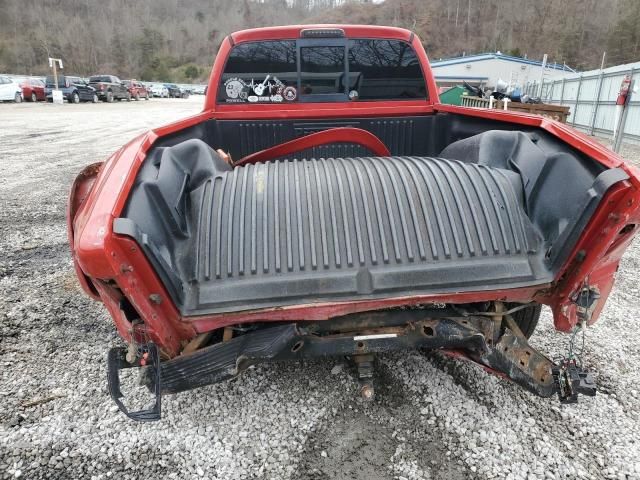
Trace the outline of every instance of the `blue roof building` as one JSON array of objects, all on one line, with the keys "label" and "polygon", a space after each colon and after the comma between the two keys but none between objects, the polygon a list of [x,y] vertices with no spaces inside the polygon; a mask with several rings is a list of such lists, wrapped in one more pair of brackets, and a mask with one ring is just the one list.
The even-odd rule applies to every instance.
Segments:
[{"label": "blue roof building", "polygon": [[[431,66],[438,85],[443,86],[457,85],[465,81],[473,85],[480,85],[486,87],[495,87],[499,79],[512,85],[521,87],[532,81],[539,81],[543,73],[542,61],[512,56],[497,52],[495,53],[484,53],[439,60],[431,60]],[[575,72],[575,70],[564,64],[548,62],[544,70],[544,78],[548,80]]]}]

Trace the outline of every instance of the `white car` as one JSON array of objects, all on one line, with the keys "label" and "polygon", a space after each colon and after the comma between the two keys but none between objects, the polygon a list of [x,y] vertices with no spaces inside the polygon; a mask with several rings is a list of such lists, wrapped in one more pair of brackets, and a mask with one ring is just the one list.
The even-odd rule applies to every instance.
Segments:
[{"label": "white car", "polygon": [[4,76],[0,76],[0,101],[13,101],[19,103],[23,101],[22,89],[20,85],[17,80]]},{"label": "white car", "polygon": [[154,97],[167,98],[169,97],[169,91],[166,86],[165,86],[161,84],[154,84],[151,88],[151,92]]}]

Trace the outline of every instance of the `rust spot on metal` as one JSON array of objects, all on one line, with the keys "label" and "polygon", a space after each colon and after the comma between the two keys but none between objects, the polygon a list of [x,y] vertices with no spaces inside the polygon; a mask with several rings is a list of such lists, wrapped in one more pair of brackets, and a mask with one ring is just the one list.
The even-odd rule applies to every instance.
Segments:
[{"label": "rust spot on metal", "polygon": [[551,374],[553,362],[543,355],[529,346],[524,337],[519,337],[510,333],[506,333],[496,345],[496,348],[508,362],[508,367],[505,372],[509,378],[516,379],[520,378],[522,382],[527,382],[531,388],[535,389],[535,385],[539,384],[543,387],[550,387],[553,383],[553,378]]}]

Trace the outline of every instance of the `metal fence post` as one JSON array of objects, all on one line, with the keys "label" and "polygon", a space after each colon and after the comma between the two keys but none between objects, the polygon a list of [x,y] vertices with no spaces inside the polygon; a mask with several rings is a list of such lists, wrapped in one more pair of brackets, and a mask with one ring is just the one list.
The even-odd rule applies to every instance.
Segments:
[{"label": "metal fence post", "polygon": [[565,80],[566,80],[565,77],[563,77],[562,82],[560,98],[559,103],[561,106],[563,103],[564,98]]},{"label": "metal fence post", "polygon": [[549,92],[552,87],[553,83],[551,79],[547,84],[546,86],[545,95],[545,99],[548,99],[549,97]]},{"label": "metal fence post", "polygon": [[548,103],[553,103],[553,93],[556,81],[552,79],[551,84],[551,85],[546,98],[548,101]]},{"label": "metal fence post", "polygon": [[581,73],[579,77],[578,87],[576,95],[575,109],[573,117],[572,124],[574,126],[576,125],[576,121],[577,109],[579,104],[581,89],[583,76]]},{"label": "metal fence post", "polygon": [[599,76],[599,80],[597,93],[592,110],[592,118],[590,127],[589,131],[589,135],[594,135],[595,126],[600,99],[604,76],[604,72],[602,69]]}]

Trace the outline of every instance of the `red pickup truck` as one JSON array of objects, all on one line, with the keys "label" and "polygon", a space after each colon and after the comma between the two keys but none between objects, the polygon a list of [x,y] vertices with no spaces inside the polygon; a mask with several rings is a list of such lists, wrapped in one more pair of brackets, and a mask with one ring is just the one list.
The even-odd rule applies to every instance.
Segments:
[{"label": "red pickup truck", "polygon": [[[423,348],[470,360],[544,397],[557,393],[563,402],[575,401],[579,393],[595,395],[594,381],[573,357],[554,362],[528,344],[544,304],[551,307],[557,331],[575,333],[596,321],[611,290],[619,261],[640,224],[640,173],[606,148],[566,125],[536,116],[439,104],[437,89],[422,43],[413,32],[391,27],[318,25],[253,29],[230,34],[223,42],[214,63],[203,112],[134,138],[104,162],[88,166],[73,183],[68,210],[68,232],[78,279],[88,295],[104,303],[127,347],[111,349],[108,358],[110,392],[121,410],[135,420],[159,419],[161,396],[228,379],[258,363],[333,355],[348,356],[355,362],[364,398],[373,398],[374,355],[393,350]],[[119,370],[141,366],[143,382],[156,396],[153,407],[131,412],[120,390]]]}]

